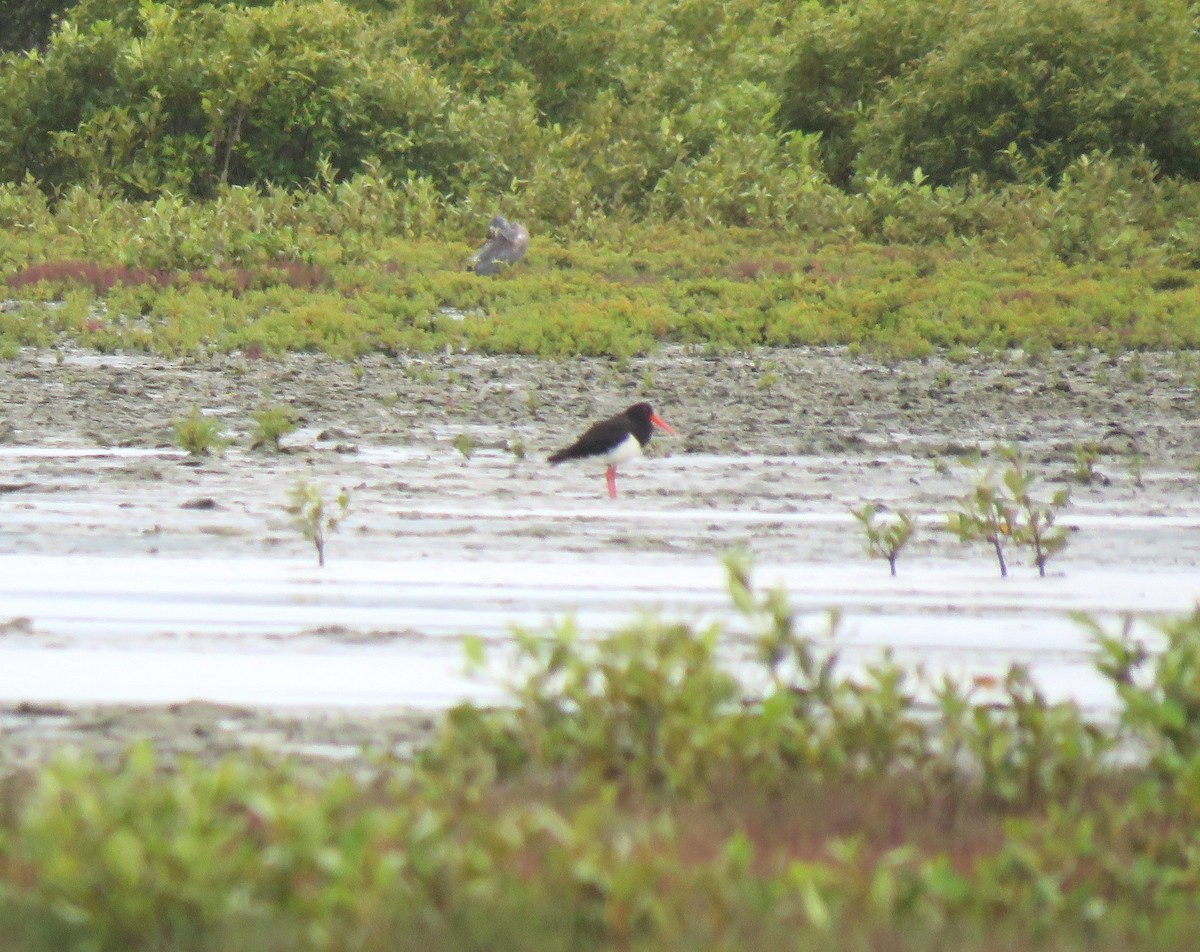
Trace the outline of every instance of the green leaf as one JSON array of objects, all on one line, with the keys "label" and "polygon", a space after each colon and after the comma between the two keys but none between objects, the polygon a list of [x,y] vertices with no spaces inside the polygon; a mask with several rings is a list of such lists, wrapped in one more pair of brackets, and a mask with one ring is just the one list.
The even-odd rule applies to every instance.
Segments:
[{"label": "green leaf", "polygon": [[744,873],[748,872],[753,862],[755,853],[754,844],[745,831],[739,830],[731,836],[724,846],[723,855],[726,864],[734,870]]},{"label": "green leaf", "polygon": [[127,828],[122,828],[111,834],[105,842],[103,853],[108,868],[128,886],[136,885],[141,877],[145,861],[144,849],[138,837]]},{"label": "green leaf", "polygon": [[816,884],[809,882],[804,884],[800,891],[801,900],[804,911],[809,923],[816,928],[824,930],[829,928],[832,922],[832,915],[829,907]]},{"label": "green leaf", "polygon": [[486,667],[486,646],[484,640],[478,636],[469,635],[464,638],[463,646],[468,668],[474,673]]}]

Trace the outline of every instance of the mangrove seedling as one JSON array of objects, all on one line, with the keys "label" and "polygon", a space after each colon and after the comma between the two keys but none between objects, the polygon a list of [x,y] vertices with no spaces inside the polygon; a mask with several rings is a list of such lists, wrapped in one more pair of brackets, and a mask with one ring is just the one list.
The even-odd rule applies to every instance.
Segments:
[{"label": "mangrove seedling", "polygon": [[320,568],[325,566],[326,533],[335,531],[348,512],[350,497],[346,490],[342,490],[336,498],[334,506],[326,502],[321,486],[301,479],[291,492],[287,511],[293,516],[293,524],[303,537],[315,546]]},{"label": "mangrove seedling", "polygon": [[1032,551],[1041,577],[1045,576],[1045,566],[1050,557],[1066,548],[1069,530],[1056,524],[1058,512],[1069,503],[1070,491],[1066,486],[1058,489],[1048,502],[1038,502],[1032,498],[1031,490],[1038,478],[1036,474],[1028,470],[1020,453],[1013,446],[1000,451],[1009,464],[1003,475],[1004,486],[1019,509],[1018,523],[1015,528],[1014,537],[1018,543],[1028,546]]},{"label": "mangrove seedling", "polygon": [[1091,441],[1078,444],[1074,447],[1075,466],[1071,476],[1075,481],[1085,485],[1089,485],[1102,478],[1096,469],[1096,464],[1100,457],[1099,445]]},{"label": "mangrove seedling", "polygon": [[1017,519],[1017,507],[996,484],[994,471],[989,469],[979,477],[970,491],[959,500],[959,508],[948,515],[947,528],[963,542],[985,541],[992,546],[997,559],[1002,577],[1007,577],[1007,565],[1005,557],[1005,545],[1012,538]]},{"label": "mangrove seedling", "polygon": [[279,452],[281,438],[296,429],[295,411],[288,405],[276,405],[255,411],[252,415],[254,426],[251,449],[265,447],[274,452]]},{"label": "mangrove seedling", "polygon": [[896,576],[896,561],[901,551],[913,536],[917,522],[916,518],[906,511],[897,512],[895,519],[884,522],[876,522],[877,507],[873,504],[867,503],[860,508],[851,510],[852,515],[861,523],[865,532],[867,552],[872,558],[883,558],[887,560],[892,577]]},{"label": "mangrove seedling", "polygon": [[470,434],[464,431],[457,435],[453,443],[454,448],[460,452],[464,458],[464,461],[469,461],[477,446],[476,442]]},{"label": "mangrove seedling", "polygon": [[1135,452],[1130,456],[1128,466],[1131,479],[1134,487],[1138,489],[1144,489],[1144,459],[1142,455]]},{"label": "mangrove seedling", "polygon": [[223,428],[219,420],[204,416],[198,407],[194,407],[190,415],[173,423],[172,427],[175,435],[176,443],[190,455],[198,457],[211,452],[220,452],[228,443],[222,432]]},{"label": "mangrove seedling", "polygon": [[963,541],[985,541],[993,547],[1003,577],[1007,576],[1005,549],[1009,540],[1030,547],[1042,578],[1048,560],[1067,546],[1067,530],[1056,523],[1058,512],[1069,503],[1069,489],[1063,488],[1054,493],[1049,502],[1040,502],[1034,499],[1031,491],[1038,477],[1028,469],[1018,449],[1010,446],[1000,448],[999,452],[1008,465],[998,479],[995,469],[990,468],[979,475],[974,486],[959,502],[959,509],[948,516],[948,528]]}]

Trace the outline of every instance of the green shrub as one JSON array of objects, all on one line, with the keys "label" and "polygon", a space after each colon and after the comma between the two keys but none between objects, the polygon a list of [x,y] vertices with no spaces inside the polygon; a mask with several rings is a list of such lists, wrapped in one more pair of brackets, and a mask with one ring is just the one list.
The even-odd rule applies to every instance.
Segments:
[{"label": "green shrub", "polygon": [[[0,127],[12,130],[0,152],[0,168],[14,178],[33,168],[47,183],[101,182],[141,197],[164,192],[213,195],[220,184],[272,183],[297,186],[314,178],[324,158],[340,169],[356,170],[373,155],[398,173],[441,174],[459,155],[445,121],[452,108],[448,91],[371,22],[334,0],[316,0],[254,7],[199,5],[183,8],[144,4],[136,29],[120,29],[105,20],[57,31],[44,58],[8,62],[0,74]],[[29,126],[28,110],[34,110],[36,126]]]},{"label": "green shrub", "polygon": [[189,416],[177,421],[172,425],[175,435],[177,444],[192,456],[198,457],[214,452],[220,452],[227,444],[227,439],[222,435],[223,427],[220,421],[214,418],[204,416],[198,407],[194,407]]},{"label": "green shrub", "polygon": [[44,44],[52,31],[55,20],[74,4],[74,0],[11,0],[6,11],[6,29],[0,40],[0,53],[38,48]]},{"label": "green shrub", "polygon": [[496,5],[465,5],[457,0],[414,0],[406,22],[412,46],[447,75],[453,75],[457,83],[483,97],[509,86],[522,85],[534,90],[538,110],[552,122],[562,122],[577,115],[577,110],[613,81],[612,70],[629,44],[629,35],[645,29],[645,21],[629,22],[620,6],[593,0],[565,7],[545,0],[528,0]]},{"label": "green shrub", "polygon": [[276,405],[268,407],[263,407],[252,414],[254,425],[251,447],[253,449],[264,447],[275,452],[279,451],[281,438],[296,429],[296,413],[290,405]]},{"label": "green shrub", "polygon": [[15,182],[32,173],[42,184],[66,185],[78,181],[78,170],[73,162],[57,154],[55,143],[57,134],[78,128],[92,110],[108,108],[116,65],[130,36],[104,21],[81,31],[68,22],[55,31],[45,52],[38,56],[0,56],[0,181]]},{"label": "green shrub", "polygon": [[[19,181],[29,171],[49,193],[82,184],[136,197],[219,196],[229,184],[263,189],[325,189],[363,173],[406,194],[404,205],[380,208],[415,235],[436,222],[457,229],[511,203],[523,219],[578,235],[595,234],[598,216],[669,216],[690,222],[843,230],[865,219],[876,237],[926,241],[999,232],[1025,236],[1024,210],[1012,216],[1011,193],[995,192],[998,180],[1040,186],[1064,176],[1082,156],[1145,165],[1151,177],[1197,178],[1197,62],[1186,1],[1107,0],[1096,5],[913,0],[803,6],[772,2],[609,4],[591,0],[567,14],[544,0],[524,0],[484,10],[445,0],[386,1],[276,0],[124,4],[111,0],[80,0],[37,55],[0,56],[0,181]],[[1151,226],[1172,235],[1173,256],[1194,253],[1186,209],[1155,224],[1143,208],[1114,213],[1134,228],[1117,232],[1114,249],[1101,240],[1108,217],[1097,208],[1062,236],[1065,255],[1081,245],[1136,258]],[[962,186],[948,193],[915,189],[889,196],[881,182]],[[1118,181],[1088,187],[1118,208]],[[869,197],[857,211],[844,190],[852,186]]]},{"label": "green shrub", "polygon": [[[548,638],[529,632],[518,632],[511,689],[518,704],[511,718],[500,716],[494,726],[477,735],[502,762],[509,760],[503,749],[519,744],[521,766],[553,767],[565,764],[584,774],[585,782],[601,781],[680,791],[697,791],[731,752],[734,738],[728,712],[738,693],[737,683],[716,664],[716,629],[698,634],[685,626],[648,619],[591,645],[582,641],[572,621],[562,622]],[[464,710],[455,722],[468,736],[479,729]],[[446,743],[460,743],[452,733]]]},{"label": "green shrub", "polygon": [[1196,784],[1200,771],[1200,610],[1189,615],[1156,623],[1158,645],[1153,652],[1145,639],[1134,637],[1131,617],[1116,634],[1109,633],[1093,621],[1083,619],[1094,635],[1100,650],[1098,666],[1112,682],[1123,704],[1122,721],[1147,748],[1156,768],[1193,807],[1200,807]]},{"label": "green shrub", "polygon": [[[45,773],[43,781],[23,814],[21,848],[24,861],[38,870],[38,890],[53,907],[61,931],[100,950],[137,947],[141,943],[174,940],[244,912],[255,889],[244,877],[255,862],[256,849],[249,833],[253,815],[252,772],[231,762],[215,772],[187,766],[173,779],[158,774],[153,749],[146,743],[131,751],[119,773],[107,774],[93,760],[64,757]],[[73,844],[67,853],[60,848],[64,840]]]},{"label": "green shrub", "polygon": [[855,169],[904,181],[919,168],[935,183],[946,183],[975,172],[998,179],[1040,180],[1059,176],[1079,156],[1105,150],[1128,156],[1140,150],[1167,175],[1200,176],[1200,51],[1195,44],[1193,14],[1185,0],[1146,4],[1140,0],[1074,0],[1051,4],[1030,2],[972,4],[968,15],[888,84],[853,135],[860,151]]},{"label": "green shrub", "polygon": [[791,35],[790,63],[784,78],[779,117],[784,129],[820,134],[826,171],[834,182],[845,186],[853,175],[858,145],[856,132],[866,110],[870,109],[888,85],[941,43],[961,22],[971,2],[934,3],[929,0],[866,0],[854,4],[808,5],[798,14]]}]

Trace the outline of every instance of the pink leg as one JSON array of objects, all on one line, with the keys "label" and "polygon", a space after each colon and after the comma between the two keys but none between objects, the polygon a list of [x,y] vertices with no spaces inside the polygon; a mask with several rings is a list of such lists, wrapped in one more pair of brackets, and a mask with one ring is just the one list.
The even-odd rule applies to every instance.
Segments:
[{"label": "pink leg", "polygon": [[606,478],[609,498],[614,500],[617,496],[616,483],[616,466],[611,464],[607,467],[606,474]]}]

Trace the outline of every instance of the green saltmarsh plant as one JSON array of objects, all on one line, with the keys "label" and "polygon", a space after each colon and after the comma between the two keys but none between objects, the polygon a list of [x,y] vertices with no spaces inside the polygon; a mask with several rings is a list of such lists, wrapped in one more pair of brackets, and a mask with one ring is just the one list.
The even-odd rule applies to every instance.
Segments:
[{"label": "green saltmarsh plant", "polygon": [[292,407],[285,405],[274,405],[260,408],[252,414],[254,426],[251,445],[251,449],[266,448],[274,452],[279,452],[281,439],[296,429],[296,414]]},{"label": "green saltmarsh plant", "polygon": [[215,452],[219,453],[228,444],[228,440],[223,434],[223,427],[219,419],[203,415],[198,407],[194,407],[188,416],[177,421],[172,426],[177,444],[191,456],[198,457]]}]

